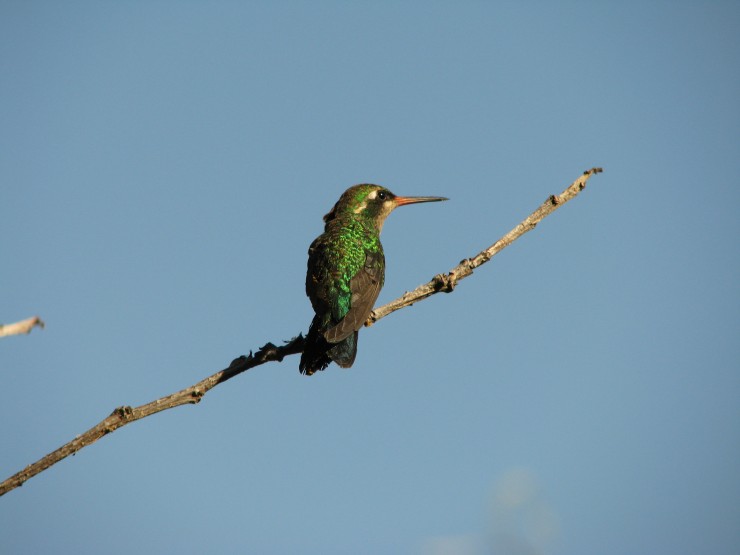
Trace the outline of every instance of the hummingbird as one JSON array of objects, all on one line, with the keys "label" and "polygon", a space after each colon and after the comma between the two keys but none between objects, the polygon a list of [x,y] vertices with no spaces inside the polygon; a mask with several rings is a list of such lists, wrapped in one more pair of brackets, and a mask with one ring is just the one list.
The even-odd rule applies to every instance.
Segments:
[{"label": "hummingbird", "polygon": [[325,223],[325,231],[311,243],[308,252],[306,291],[315,313],[309,329],[299,366],[301,373],[309,375],[324,369],[333,361],[343,368],[351,368],[356,356],[359,330],[370,314],[384,282],[385,258],[379,237],[386,218],[396,207],[417,203],[443,201],[448,198],[429,196],[405,197],[395,195],[387,188],[374,184],[359,184],[347,189],[323,219]]}]

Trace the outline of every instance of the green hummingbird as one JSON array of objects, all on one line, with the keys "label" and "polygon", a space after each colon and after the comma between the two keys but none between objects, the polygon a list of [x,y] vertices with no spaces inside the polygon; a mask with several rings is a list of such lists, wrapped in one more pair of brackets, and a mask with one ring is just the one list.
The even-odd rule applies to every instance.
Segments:
[{"label": "green hummingbird", "polygon": [[324,215],[325,231],[309,246],[306,283],[306,291],[315,312],[306,340],[299,367],[302,373],[309,375],[324,369],[333,361],[343,368],[351,367],[356,357],[358,332],[370,314],[384,282],[385,264],[383,249],[379,238],[385,219],[395,208],[408,204],[449,200],[443,197],[400,197],[381,186],[373,184],[358,184],[346,190],[328,214]]}]

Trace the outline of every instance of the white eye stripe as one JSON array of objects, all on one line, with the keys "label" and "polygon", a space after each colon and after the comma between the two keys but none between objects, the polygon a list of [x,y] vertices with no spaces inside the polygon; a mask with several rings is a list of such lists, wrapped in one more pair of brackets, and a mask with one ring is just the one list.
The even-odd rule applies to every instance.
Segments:
[{"label": "white eye stripe", "polygon": [[377,196],[377,192],[375,189],[368,194],[366,198],[372,200],[376,198]]}]

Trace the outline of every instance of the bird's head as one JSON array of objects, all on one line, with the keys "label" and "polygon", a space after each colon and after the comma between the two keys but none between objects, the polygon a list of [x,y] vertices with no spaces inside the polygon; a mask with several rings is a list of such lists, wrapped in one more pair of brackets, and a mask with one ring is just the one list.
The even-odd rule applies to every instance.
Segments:
[{"label": "bird's head", "polygon": [[372,223],[379,233],[387,216],[396,208],[403,205],[427,202],[432,202],[448,200],[444,197],[427,196],[409,197],[397,196],[385,187],[373,184],[360,184],[349,188],[345,191],[329,213],[324,216],[324,221],[328,223],[338,217],[352,217]]}]

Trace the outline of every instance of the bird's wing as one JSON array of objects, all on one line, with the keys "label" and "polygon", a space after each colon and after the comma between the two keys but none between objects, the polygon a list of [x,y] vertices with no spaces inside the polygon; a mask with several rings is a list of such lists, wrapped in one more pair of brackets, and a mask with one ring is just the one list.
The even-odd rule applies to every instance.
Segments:
[{"label": "bird's wing", "polygon": [[350,279],[350,291],[351,295],[350,308],[346,315],[334,326],[324,332],[325,339],[332,344],[343,340],[363,326],[373,308],[383,284],[383,272],[384,260],[382,251],[374,252],[366,251],[365,265]]}]

